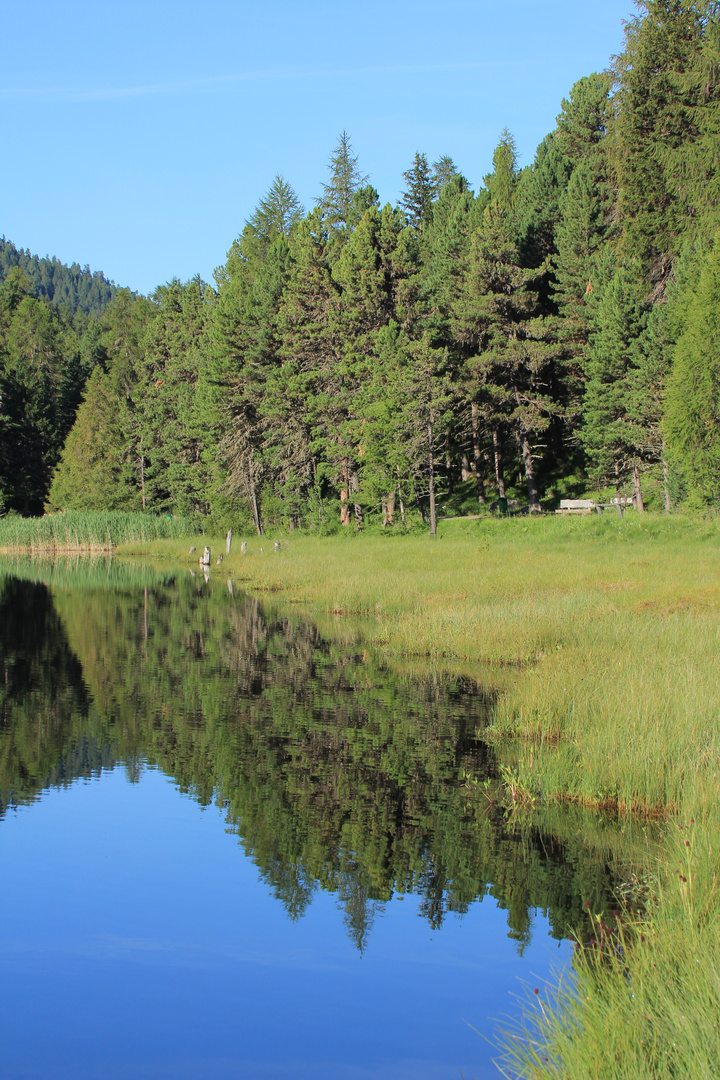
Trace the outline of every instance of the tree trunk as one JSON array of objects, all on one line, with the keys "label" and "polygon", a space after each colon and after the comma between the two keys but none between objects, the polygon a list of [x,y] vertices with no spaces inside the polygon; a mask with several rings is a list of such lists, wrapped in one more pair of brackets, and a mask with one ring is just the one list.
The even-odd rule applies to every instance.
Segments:
[{"label": "tree trunk", "polygon": [[248,477],[250,492],[252,514],[258,537],[263,535],[263,527],[261,519],[260,506],[257,494],[252,459],[248,462]]},{"label": "tree trunk", "polygon": [[349,487],[348,482],[348,471],[347,460],[344,460],[342,466],[342,483],[340,495],[340,518],[342,526],[348,526],[350,521],[350,510],[348,502]]},{"label": "tree trunk", "polygon": [[[358,503],[354,503],[354,511],[356,526],[358,528],[362,527],[363,523],[363,514],[361,505]],[[350,476],[350,489],[353,494],[357,494],[359,486],[356,472],[352,469]]]},{"label": "tree trunk", "polygon": [[632,499],[635,509],[639,512],[644,512],[644,504],[642,494],[639,470],[638,465],[634,463],[632,473],[632,480],[633,490]]},{"label": "tree trunk", "polygon": [[430,535],[435,536],[437,531],[437,522],[435,498],[435,479],[434,468],[433,445],[433,427],[432,422],[428,422],[428,451],[429,473],[429,490],[430,512]]},{"label": "tree trunk", "polygon": [[141,482],[142,504],[143,511],[146,507],[145,487],[144,476],[144,456],[141,452],[140,459],[140,474]]},{"label": "tree trunk", "polygon": [[503,466],[502,451],[502,447],[497,428],[493,432],[493,443],[495,471],[499,498],[505,498],[506,496]]},{"label": "tree trunk", "polygon": [[450,456],[449,445],[446,449],[445,460],[445,465],[448,488],[448,493],[452,494],[454,487],[451,454]]},{"label": "tree trunk", "polygon": [[389,492],[385,501],[387,520],[387,524],[392,525],[394,521],[395,505],[395,492]]},{"label": "tree trunk", "polygon": [[669,487],[669,466],[667,460],[663,459],[663,477],[664,499],[664,507],[666,514],[670,514],[672,508]]},{"label": "tree trunk", "polygon": [[534,475],[534,469],[529,440],[526,434],[523,434],[521,442],[525,476],[531,512],[537,512],[541,510],[540,505],[538,491]]},{"label": "tree trunk", "polygon": [[462,458],[461,467],[461,477],[463,482],[465,482],[469,479],[471,474],[471,470],[469,460],[467,454],[463,454]]},{"label": "tree trunk", "polygon": [[478,501],[481,505],[485,503],[485,492],[483,476],[482,461],[479,433],[478,406],[473,402],[471,406],[472,441],[473,445],[473,458],[477,489],[477,495]]}]

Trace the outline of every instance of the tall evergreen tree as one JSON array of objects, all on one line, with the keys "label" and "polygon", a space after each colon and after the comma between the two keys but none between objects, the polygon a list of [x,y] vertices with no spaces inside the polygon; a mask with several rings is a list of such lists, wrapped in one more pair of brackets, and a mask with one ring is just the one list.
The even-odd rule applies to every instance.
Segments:
[{"label": "tall evergreen tree", "polygon": [[444,187],[455,177],[460,175],[456,166],[452,158],[448,155],[442,155],[437,161],[433,163],[433,178],[435,186],[436,194],[440,194]]},{"label": "tall evergreen tree", "polygon": [[296,194],[291,186],[279,173],[275,178],[267,194],[260,202],[248,221],[258,242],[264,251],[280,237],[289,237],[293,227],[302,218],[303,208]]},{"label": "tall evergreen tree", "polygon": [[716,239],[714,250],[704,259],[699,279],[687,306],[683,329],[674,352],[673,365],[667,380],[664,427],[670,455],[681,468],[689,484],[693,502],[720,505],[720,245]]},{"label": "tall evergreen tree", "polygon": [[125,434],[122,427],[122,415],[117,405],[122,396],[122,385],[118,385],[115,372],[106,372],[98,365],[90,377],[74,424],[65,443],[61,458],[55,471],[46,506],[47,511],[71,509],[84,510],[138,510],[141,505],[141,495],[125,460]]},{"label": "tall evergreen tree", "polygon": [[503,131],[493,154],[493,171],[484,177],[484,184],[489,193],[491,201],[503,210],[506,214],[510,213],[519,176],[519,170],[516,146],[514,138],[506,127]]},{"label": "tall evergreen tree", "polygon": [[643,279],[639,266],[633,272],[627,267],[617,265],[609,252],[598,271],[598,289],[593,295],[590,343],[584,361],[586,382],[583,409],[582,439],[595,476],[600,481],[618,487],[631,480],[635,499],[641,509],[640,471],[644,463],[642,449],[633,426],[632,394],[636,375],[641,364],[642,336],[647,320],[647,306],[643,301]]},{"label": "tall evergreen tree", "polygon": [[425,154],[416,153],[410,168],[402,174],[407,186],[401,198],[401,205],[405,212],[409,226],[418,232],[422,231],[430,219],[432,211],[432,204],[437,192],[437,184]]},{"label": "tall evergreen tree", "polygon": [[73,421],[81,377],[77,361],[78,342],[64,328],[57,311],[44,301],[29,294],[28,281],[19,270],[14,270],[0,286],[0,489],[6,506],[28,514],[40,512],[49,487],[53,469],[59,458],[64,439]]},{"label": "tall evergreen tree", "polygon": [[652,284],[661,289],[669,273],[672,259],[680,248],[679,235],[687,225],[687,207],[678,199],[676,182],[663,163],[663,156],[686,147],[694,136],[690,109],[697,104],[697,89],[683,78],[695,63],[702,41],[702,18],[698,4],[688,0],[639,0],[640,13],[626,24],[625,49],[617,58],[614,73],[618,83],[611,156],[617,179],[622,220],[622,247],[626,257],[639,259]]},{"label": "tall evergreen tree", "polygon": [[140,428],[145,460],[144,471],[145,505],[153,509],[182,514],[206,512],[208,508],[203,429],[196,401],[196,392],[207,352],[207,325],[213,293],[204,282],[197,278],[184,285],[177,280],[157,290],[154,297],[158,312],[149,325],[144,340],[144,355],[139,366],[137,391]]},{"label": "tall evergreen tree", "polygon": [[348,133],[344,130],[340,135],[337,145],[330,159],[328,167],[330,175],[329,182],[323,185],[323,194],[318,203],[330,228],[338,230],[343,234],[353,227],[358,216],[367,207],[357,207],[356,196],[367,182],[369,178],[360,172],[357,155],[353,154],[353,149]]},{"label": "tall evergreen tree", "polygon": [[492,432],[498,485],[503,494],[502,451],[508,440],[515,443],[521,454],[531,509],[539,509],[539,497],[533,457],[534,442],[547,430],[552,416],[560,411],[552,393],[552,364],[555,354],[547,339],[547,324],[538,314],[538,284],[543,271],[524,269],[521,264],[512,221],[497,203],[485,209],[483,222],[473,237],[463,293],[456,305],[455,318],[460,336],[476,353],[469,361],[476,389],[474,395],[485,425]]},{"label": "tall evergreen tree", "polygon": [[263,530],[263,486],[271,475],[265,451],[267,388],[280,364],[279,347],[278,312],[289,276],[292,260],[287,239],[280,234],[263,254],[246,233],[232,248],[223,272],[219,275],[219,297],[213,311],[209,360],[209,377],[203,386],[202,405],[214,466],[213,504],[218,507],[228,500],[241,499],[250,509],[254,526],[260,535]]}]

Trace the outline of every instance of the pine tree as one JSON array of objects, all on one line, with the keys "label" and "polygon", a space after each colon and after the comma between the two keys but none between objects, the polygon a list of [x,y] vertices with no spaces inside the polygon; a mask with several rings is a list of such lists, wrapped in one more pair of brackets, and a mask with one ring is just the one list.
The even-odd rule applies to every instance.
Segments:
[{"label": "pine tree", "polygon": [[594,290],[593,280],[596,257],[605,239],[607,231],[605,211],[594,165],[590,160],[582,160],[570,176],[566,192],[561,201],[561,217],[555,231],[556,254],[553,260],[555,274],[554,297],[563,318],[563,336],[571,345],[575,354],[581,353],[587,340],[588,322],[586,299]]},{"label": "pine tree", "polygon": [[555,230],[561,218],[561,204],[567,187],[571,169],[569,161],[555,143],[554,137],[550,135],[545,138],[538,148],[533,165],[520,172],[514,198],[514,214],[517,224],[521,257],[525,265],[538,267],[555,253]]},{"label": "pine tree", "polygon": [[141,424],[141,391],[139,384],[144,353],[144,338],[149,324],[157,312],[157,308],[145,298],[136,296],[126,289],[120,289],[104,313],[101,324],[103,331],[102,342],[107,356],[113,384],[117,395],[119,418],[119,430],[122,434],[123,444],[117,448],[123,464],[123,480],[128,488],[135,488],[139,491],[141,508],[146,507],[145,474],[145,449]]},{"label": "pine tree", "polygon": [[432,215],[432,204],[437,192],[437,185],[425,154],[416,153],[410,168],[402,174],[407,186],[401,198],[400,204],[404,209],[409,226],[419,233],[425,228]]},{"label": "pine tree", "polygon": [[684,78],[686,71],[695,64],[702,42],[702,18],[697,4],[686,0],[638,0],[641,13],[626,24],[625,48],[616,61],[614,74],[619,83],[616,98],[617,117],[614,123],[611,158],[619,189],[619,205],[622,216],[622,248],[627,258],[639,259],[652,284],[661,290],[669,273],[672,257],[679,250],[679,235],[687,225],[686,208],[678,197],[676,179],[667,171],[667,154],[682,153],[693,136],[691,109],[697,102],[697,87],[692,87]]},{"label": "pine tree", "polygon": [[53,469],[60,455],[64,435],[72,420],[63,410],[67,388],[67,359],[63,350],[62,327],[57,315],[47,303],[23,293],[22,280],[13,276],[3,289],[0,308],[4,313],[2,339],[0,345],[0,488],[3,492],[5,504],[24,513],[39,513],[48,491]]},{"label": "pine tree", "polygon": [[344,416],[342,404],[334,401],[327,388],[337,360],[340,343],[333,329],[332,314],[340,289],[333,278],[329,259],[332,244],[321,210],[317,209],[306,218],[295,232],[291,249],[292,263],[277,319],[281,365],[272,371],[268,381],[263,409],[266,438],[266,459],[274,477],[274,486],[282,501],[283,512],[292,519],[300,517],[306,500],[315,492],[316,499],[334,470],[327,462],[335,458],[333,447],[341,439],[340,428]]},{"label": "pine tree", "polygon": [[343,418],[338,430],[342,436],[335,445],[328,444],[337,462],[337,476],[355,507],[356,520],[360,521],[365,493],[365,474],[369,472],[371,463],[365,450],[364,421],[360,400],[360,389],[371,381],[376,362],[378,334],[398,316],[399,295],[413,268],[413,246],[407,243],[408,233],[402,212],[387,204],[380,213],[372,207],[363,215],[333,270],[333,277],[341,290],[331,309],[332,332],[339,345],[336,361],[325,377],[325,389],[336,408],[341,405]]},{"label": "pine tree", "polygon": [[207,379],[200,386],[200,405],[207,434],[209,467],[214,477],[211,496],[216,508],[239,499],[248,504],[257,533],[263,533],[263,488],[272,476],[264,451],[268,381],[274,377],[274,369],[280,366],[278,312],[293,263],[288,242],[282,235],[262,254],[253,243],[248,244],[246,234],[231,248],[225,268],[218,278],[220,284],[218,301],[213,310]]},{"label": "pine tree", "polygon": [[548,428],[551,418],[561,411],[553,396],[553,361],[556,353],[548,341],[548,325],[538,314],[538,285],[545,269],[529,270],[522,267],[511,218],[495,203],[485,210],[482,224],[473,236],[463,291],[455,306],[455,323],[459,337],[475,353],[468,362],[475,387],[473,397],[485,425],[493,437],[498,485],[502,493],[503,479],[500,456],[509,436],[521,453],[531,510],[540,508],[532,445]]},{"label": "pine tree", "polygon": [[583,77],[574,84],[567,99],[562,100],[562,110],[557,119],[557,126],[553,136],[556,145],[574,169],[580,162],[589,160],[595,162],[604,155],[604,143],[612,113],[610,95],[612,87],[612,76],[608,71]]},{"label": "pine tree", "polygon": [[206,332],[212,292],[204,282],[197,278],[184,285],[177,280],[157,290],[154,296],[157,314],[150,324],[144,338],[144,355],[138,367],[138,411],[144,458],[145,505],[155,510],[182,514],[208,512],[207,475],[203,450],[203,430],[195,399],[197,386],[207,351]]},{"label": "pine tree", "polygon": [[476,201],[462,176],[456,176],[444,187],[434,205],[432,220],[423,234],[418,252],[419,268],[415,283],[415,320],[419,325],[419,333],[430,332],[433,346],[457,346],[456,337],[452,323],[453,308],[462,289],[473,228],[477,212]]},{"label": "pine tree", "polygon": [[684,138],[670,141],[662,140],[657,147],[658,158],[664,169],[669,189],[683,207],[687,227],[695,239],[701,236],[712,236],[720,223],[720,190],[718,184],[720,176],[720,11],[715,0],[686,4],[687,14],[694,14],[700,37],[696,47],[692,49],[685,65],[669,75],[675,94],[682,103]]}]

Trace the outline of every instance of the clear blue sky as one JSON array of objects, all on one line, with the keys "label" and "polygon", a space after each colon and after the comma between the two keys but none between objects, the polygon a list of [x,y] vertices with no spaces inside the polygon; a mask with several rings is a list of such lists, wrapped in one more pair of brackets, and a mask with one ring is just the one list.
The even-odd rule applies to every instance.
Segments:
[{"label": "clear blue sky", "polygon": [[402,175],[419,149],[432,160],[448,153],[476,187],[490,168],[493,149],[504,126],[514,134],[522,164],[531,163],[539,140],[552,129],[563,98],[577,78],[603,68],[623,44],[623,21],[636,11],[631,0],[412,0],[368,0],[358,5],[326,0],[204,0],[126,0],[113,4],[73,0],[4,0],[0,9],[3,166],[0,172],[0,232],[17,245],[102,270],[116,282],[146,292],[174,276],[186,279],[199,272],[207,281],[278,172],[285,176],[308,209],[321,191],[329,157],[343,128],[349,133],[362,168],[385,201],[396,201],[403,187]]}]

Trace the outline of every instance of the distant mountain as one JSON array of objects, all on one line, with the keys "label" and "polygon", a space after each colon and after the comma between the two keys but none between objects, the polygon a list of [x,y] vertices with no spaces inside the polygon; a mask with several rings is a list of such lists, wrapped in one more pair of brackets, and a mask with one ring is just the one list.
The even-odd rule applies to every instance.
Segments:
[{"label": "distant mountain", "polygon": [[119,288],[99,271],[92,272],[88,266],[81,268],[76,262],[69,266],[54,258],[41,258],[28,250],[18,249],[3,236],[0,240],[0,282],[13,267],[19,267],[31,281],[35,294],[46,299],[56,307],[64,307],[74,315],[79,310],[87,315],[100,316]]}]

